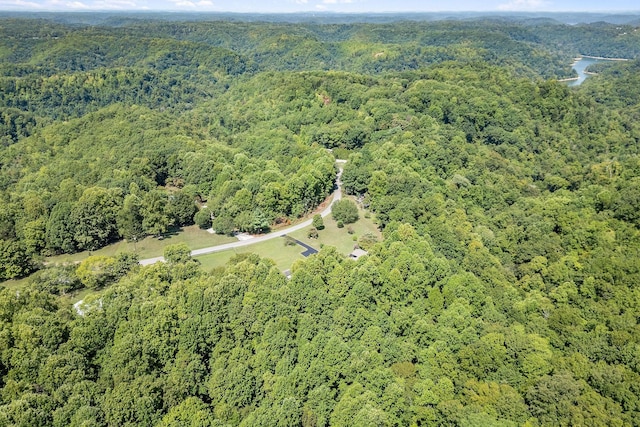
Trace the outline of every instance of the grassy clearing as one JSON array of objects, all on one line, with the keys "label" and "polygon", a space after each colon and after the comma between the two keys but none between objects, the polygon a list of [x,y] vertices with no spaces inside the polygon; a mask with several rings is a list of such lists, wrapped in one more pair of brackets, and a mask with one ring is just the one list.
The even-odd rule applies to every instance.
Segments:
[{"label": "grassy clearing", "polygon": [[[244,253],[254,253],[264,258],[272,259],[281,271],[289,269],[296,260],[305,258],[300,254],[306,250],[298,244],[291,246],[285,244],[285,238],[276,238],[271,240],[246,247],[204,255],[196,257],[204,270],[209,271],[217,267],[224,266],[234,255]],[[311,239],[307,238],[308,229],[300,230],[289,235],[319,250],[322,245],[335,246],[341,254],[347,255],[352,251],[357,239],[365,233],[374,233],[381,241],[381,235],[371,218],[364,218],[365,212],[360,210],[360,218],[356,223],[348,225],[343,228],[338,228],[336,222],[329,216],[324,219],[325,229],[319,231],[319,239]],[[147,238],[137,244],[138,253],[141,258],[145,258],[162,255],[164,247],[169,244],[184,242],[192,249],[196,249],[235,241],[235,239],[222,236],[212,235],[195,227],[186,227],[182,232],[166,237],[162,240]],[[80,261],[90,255],[102,255],[111,256],[123,251],[134,251],[133,243],[119,242],[96,251],[52,257],[46,260],[51,263],[64,263]],[[82,289],[76,292],[63,296],[71,304],[92,295],[102,292],[88,289]],[[0,283],[4,287],[17,290],[25,288],[29,283],[30,277],[17,280],[11,280]],[[348,227],[352,228],[355,233],[349,234]]]},{"label": "grassy clearing", "polygon": [[[300,230],[291,234],[291,236],[312,246],[318,248],[323,245],[336,247],[339,252],[345,255],[351,253],[359,237],[366,233],[372,233],[381,241],[382,236],[377,227],[371,218],[364,218],[365,210],[359,209],[360,218],[356,223],[347,225],[343,228],[338,228],[336,222],[332,219],[331,215],[323,219],[325,227],[323,230],[319,230],[318,235],[318,239],[311,239],[307,238],[307,234],[308,230]],[[353,234],[349,234],[349,227],[353,230]]]},{"label": "grassy clearing", "polygon": [[27,278],[17,279],[13,279],[7,280],[3,282],[0,282],[0,286],[1,286],[8,289],[13,289],[17,290],[25,288],[28,285],[29,281],[29,277],[25,277]]},{"label": "grassy clearing", "polygon": [[[46,258],[44,262],[52,264],[59,264],[79,262],[93,255],[113,256],[122,252],[134,252],[138,254],[139,259],[144,259],[162,256],[165,246],[172,244],[185,243],[192,250],[238,241],[236,238],[222,235],[212,234],[194,225],[174,230],[164,235],[162,239],[154,237],[147,237],[141,241],[135,243],[122,240],[95,251],[87,251],[70,254],[64,254]],[[319,212],[331,201],[333,196],[331,196],[321,204],[320,204],[314,213]],[[306,217],[298,219],[289,225],[292,225],[310,218],[313,212]],[[245,249],[238,252],[259,252],[252,250]],[[234,254],[230,250],[227,260]],[[226,261],[221,264],[216,263],[214,266],[224,265]],[[270,259],[278,256],[271,254]],[[280,227],[274,227],[275,231]]]},{"label": "grassy clearing", "polygon": [[216,267],[224,266],[233,255],[244,253],[254,253],[264,258],[272,259],[281,271],[290,268],[294,261],[303,258],[301,254],[305,249],[299,245],[291,246],[286,246],[284,237],[270,240],[246,247],[210,254],[200,256],[195,259],[200,260],[202,267],[206,270],[210,270]]},{"label": "grassy clearing", "polygon": [[[308,228],[290,234],[290,236],[303,242],[319,250],[322,245],[335,246],[341,254],[347,255],[352,251],[357,239],[365,233],[373,233],[380,241],[382,237],[372,219],[364,217],[365,211],[360,209],[360,219],[355,223],[338,229],[336,221],[329,217],[324,218],[325,229],[319,231],[319,239],[309,239],[307,236]],[[210,254],[197,257],[205,270],[210,270],[216,267],[224,266],[234,254],[245,253],[255,253],[262,257],[273,259],[280,270],[287,270],[298,259],[303,259],[301,254],[305,249],[299,245],[291,246],[286,246],[282,237],[243,248]],[[352,228],[354,234],[349,234],[348,227]]]},{"label": "grassy clearing", "polygon": [[71,254],[66,254],[47,258],[45,262],[52,263],[71,263],[83,260],[91,255],[97,255],[112,256],[122,252],[133,252],[137,253],[140,259],[144,259],[163,255],[164,247],[171,244],[182,243],[186,243],[190,249],[197,249],[236,241],[236,239],[231,237],[212,234],[195,226],[188,226],[164,235],[162,240],[154,237],[148,237],[136,243],[123,241],[120,241],[95,251],[88,251]]},{"label": "grassy clearing", "polygon": [[103,290],[103,289],[98,290],[86,288],[84,288],[60,297],[67,302],[72,305],[79,301],[84,299],[91,294],[95,296],[100,294]]},{"label": "grassy clearing", "polygon": [[[99,255],[112,256],[125,251],[136,252],[141,259],[162,256],[165,246],[183,242],[192,249],[197,249],[236,241],[236,239],[225,236],[213,235],[195,226],[190,226],[166,235],[162,240],[152,237],[148,237],[136,244],[123,241],[115,243],[96,251],[76,253],[46,258],[46,263],[69,263],[78,262],[91,255]],[[360,209],[360,218],[356,223],[347,225],[343,228],[338,228],[336,222],[329,216],[324,219],[325,228],[319,231],[319,239],[309,239],[307,236],[308,228],[290,234],[291,236],[319,250],[324,245],[336,247],[340,253],[347,255],[352,251],[359,237],[366,233],[373,233],[380,241],[382,237],[372,219],[364,217],[366,211]],[[204,255],[197,257],[201,264],[203,269],[209,271],[214,268],[224,266],[234,255],[242,253],[254,253],[264,258],[273,259],[280,270],[286,270],[297,260],[303,258],[301,254],[305,249],[299,245],[287,246],[284,238],[278,238],[246,247],[227,251]],[[19,289],[26,287],[30,281],[28,277],[23,279],[6,281],[1,284],[6,288]],[[79,293],[69,295],[70,302],[74,302],[82,298],[92,291],[84,290]],[[353,234],[349,234],[349,227],[353,230]]]}]

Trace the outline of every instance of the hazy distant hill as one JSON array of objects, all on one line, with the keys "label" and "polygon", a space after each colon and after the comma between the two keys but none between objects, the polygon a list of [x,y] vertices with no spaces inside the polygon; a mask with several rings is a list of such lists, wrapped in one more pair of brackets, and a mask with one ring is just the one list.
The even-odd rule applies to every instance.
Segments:
[{"label": "hazy distant hill", "polygon": [[640,10],[625,14],[588,13],[582,12],[417,12],[395,13],[347,13],[313,12],[276,14],[250,13],[221,13],[155,12],[84,12],[80,13],[38,12],[0,12],[0,17],[23,18],[27,17],[45,19],[67,24],[78,24],[120,26],[141,21],[159,20],[172,21],[202,21],[271,22],[343,24],[359,22],[374,23],[387,23],[401,21],[423,21],[462,20],[493,17],[500,17],[507,20],[520,21],[532,19],[546,19],[568,24],[603,22],[622,25],[638,25],[640,21]]}]

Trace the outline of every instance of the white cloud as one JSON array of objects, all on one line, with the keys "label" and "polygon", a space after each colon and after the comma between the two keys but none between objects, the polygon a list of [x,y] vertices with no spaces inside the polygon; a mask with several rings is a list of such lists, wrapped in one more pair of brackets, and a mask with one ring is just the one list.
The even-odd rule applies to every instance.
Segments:
[{"label": "white cloud", "polygon": [[540,11],[549,6],[550,2],[543,0],[511,0],[507,3],[505,3],[498,6],[498,9],[504,11]]},{"label": "white cloud", "polygon": [[[320,11],[331,10],[337,11],[339,10],[343,10],[346,8],[348,8],[354,4],[359,2],[362,0],[316,0],[315,8]],[[301,1],[307,1],[305,0],[296,0],[296,2]]]},{"label": "white cloud", "polygon": [[[0,10],[24,10],[77,11],[104,10],[116,11],[139,10],[149,10],[158,6],[162,5],[161,9],[168,9],[190,11],[213,11],[220,8],[216,6],[217,0],[169,0],[161,2],[154,0],[40,0],[0,0]],[[307,0],[297,0],[300,1],[309,1]]]},{"label": "white cloud", "polygon": [[[78,1],[64,2],[64,9],[71,10],[143,10],[148,8],[137,3],[139,2],[128,0],[97,0],[99,1],[84,2]],[[57,0],[47,2],[55,8],[60,8],[61,2]]]},{"label": "white cloud", "polygon": [[88,5],[84,3],[77,1],[73,1],[75,2],[66,2],[65,5],[67,8],[72,9],[77,9],[75,10],[82,9],[88,9],[92,8]]},{"label": "white cloud", "polygon": [[145,10],[149,8],[144,5],[139,5],[140,2],[135,0],[46,0],[42,1],[16,0],[0,0],[0,10],[39,10],[62,11],[78,11],[101,10]]},{"label": "white cloud", "polygon": [[0,8],[7,9],[20,9],[35,8],[42,7],[38,3],[20,0],[0,1]]},{"label": "white cloud", "polygon": [[200,9],[204,8],[205,9],[210,9],[214,7],[214,2],[207,0],[196,1],[184,0],[170,0],[173,5],[178,8]]}]

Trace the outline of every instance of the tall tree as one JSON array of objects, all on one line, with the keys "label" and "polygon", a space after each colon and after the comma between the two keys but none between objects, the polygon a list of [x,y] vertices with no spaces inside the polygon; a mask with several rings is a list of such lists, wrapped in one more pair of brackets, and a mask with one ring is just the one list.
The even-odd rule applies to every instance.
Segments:
[{"label": "tall tree", "polygon": [[5,279],[11,279],[26,276],[35,270],[35,264],[28,254],[26,249],[19,241],[13,240],[0,240],[0,278]]},{"label": "tall tree", "polygon": [[76,243],[74,236],[73,224],[70,220],[73,208],[73,204],[68,202],[63,202],[55,205],[51,212],[46,225],[46,240],[47,248],[56,253],[60,252],[69,253],[74,252]]},{"label": "tall tree", "polygon": [[166,194],[162,191],[157,189],[149,192],[143,197],[143,218],[142,225],[146,233],[156,236],[159,236],[168,230],[168,227],[172,224],[172,220],[167,212],[168,198]]},{"label": "tall tree", "polygon": [[83,250],[95,250],[113,240],[117,237],[117,228],[116,219],[118,211],[122,202],[122,191],[119,189],[107,189],[100,187],[92,187],[85,190],[82,196],[74,206],[71,213],[71,221],[74,231],[74,238],[78,247]]},{"label": "tall tree", "polygon": [[136,194],[128,194],[124,199],[123,205],[118,213],[117,218],[118,231],[121,236],[130,241],[137,241],[145,235],[145,231],[143,225],[143,208],[142,201]]}]

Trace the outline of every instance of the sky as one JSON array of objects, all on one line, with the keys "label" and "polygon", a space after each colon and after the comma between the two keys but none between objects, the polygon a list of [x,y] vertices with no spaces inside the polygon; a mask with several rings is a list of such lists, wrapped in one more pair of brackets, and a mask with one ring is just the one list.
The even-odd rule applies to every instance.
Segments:
[{"label": "sky", "polygon": [[102,10],[115,11],[119,10],[160,11],[170,10],[174,11],[211,12],[253,12],[272,13],[318,11],[355,13],[360,12],[427,12],[450,11],[526,11],[530,12],[557,11],[608,12],[640,11],[639,0],[426,0],[0,0],[0,10],[39,11],[81,11]]}]

